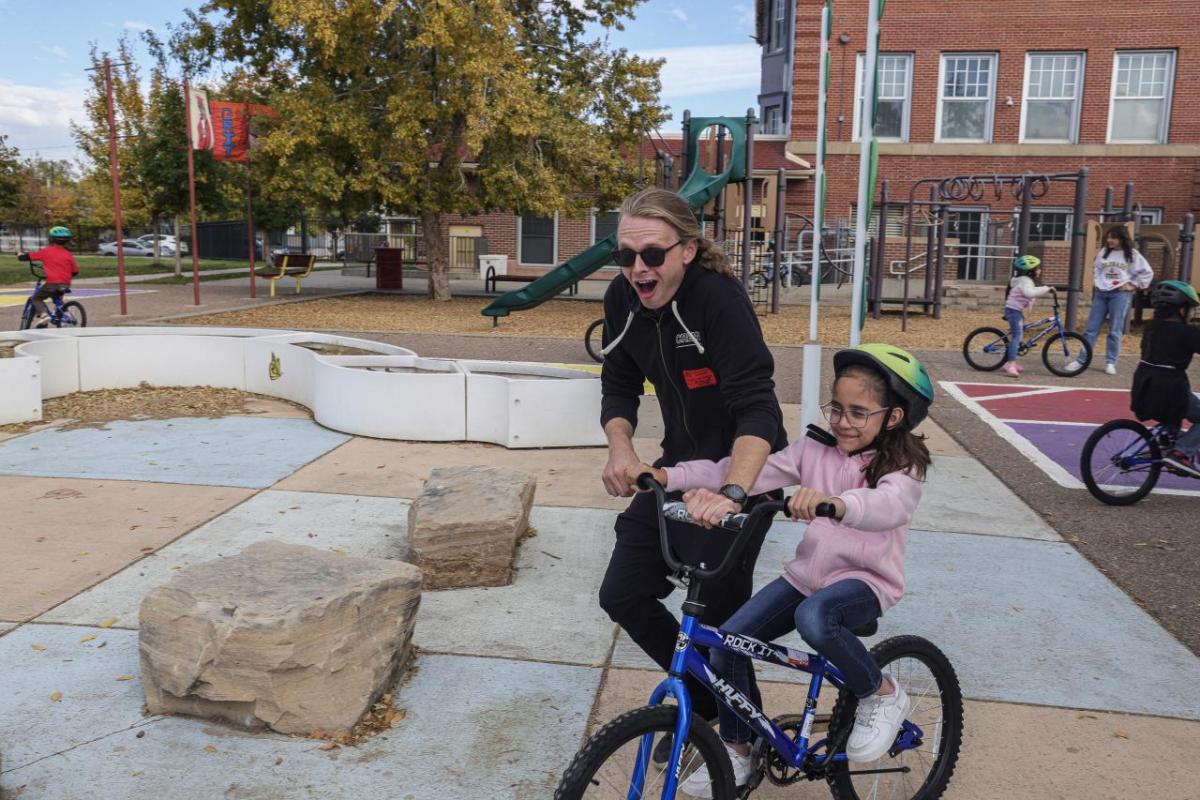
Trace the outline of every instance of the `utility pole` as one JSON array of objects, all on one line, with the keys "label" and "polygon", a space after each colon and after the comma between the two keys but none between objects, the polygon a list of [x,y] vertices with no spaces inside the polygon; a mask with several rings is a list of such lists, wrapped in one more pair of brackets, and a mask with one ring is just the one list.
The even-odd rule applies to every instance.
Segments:
[{"label": "utility pole", "polygon": [[120,314],[125,317],[128,313],[127,302],[125,267],[123,245],[123,232],[121,210],[119,166],[111,69],[112,65],[110,59],[106,56],[103,62],[103,71],[107,104],[107,118],[109,133],[110,169],[113,197],[120,306]]}]

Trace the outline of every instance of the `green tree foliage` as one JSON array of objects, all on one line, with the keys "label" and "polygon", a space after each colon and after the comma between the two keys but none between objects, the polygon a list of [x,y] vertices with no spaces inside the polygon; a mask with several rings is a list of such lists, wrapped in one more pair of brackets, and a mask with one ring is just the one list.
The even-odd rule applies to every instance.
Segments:
[{"label": "green tree foliage", "polygon": [[501,209],[540,214],[610,205],[629,191],[635,178],[632,156],[642,127],[660,123],[658,62],[640,59],[585,33],[589,22],[604,29],[618,27],[640,0],[234,0],[209,0],[172,40],[178,56],[197,69],[218,60],[236,65],[236,79],[249,95],[274,107],[280,116],[266,123],[255,158],[266,195],[302,199],[322,212],[346,218],[376,206],[421,217],[431,271],[430,296],[449,299],[448,256],[442,232],[444,216]]},{"label": "green tree foliage", "polygon": [[0,133],[0,213],[5,209],[10,209],[18,204],[21,186],[21,164],[18,150],[7,145],[7,138]]}]

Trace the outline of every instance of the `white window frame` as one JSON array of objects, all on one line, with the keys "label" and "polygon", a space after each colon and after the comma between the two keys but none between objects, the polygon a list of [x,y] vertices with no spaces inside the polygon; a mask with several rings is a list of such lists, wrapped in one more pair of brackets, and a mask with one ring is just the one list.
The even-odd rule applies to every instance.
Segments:
[{"label": "white window frame", "polygon": [[[783,118],[783,108],[781,104],[774,104],[765,107],[763,110],[763,135],[780,135],[785,133],[786,129]],[[772,111],[777,112],[779,121],[777,130],[768,130],[768,112]]]},{"label": "white window frame", "polygon": [[[1078,143],[1084,80],[1086,68],[1086,53],[1077,51],[1031,51],[1026,53],[1019,136],[1019,142],[1039,142]],[[1073,98],[1060,97],[1056,98],[1030,98],[1031,61],[1034,57],[1054,57],[1073,56],[1076,60],[1076,70],[1075,93]],[[1042,100],[1060,100],[1073,99],[1073,105],[1070,134],[1068,138],[1060,139],[1029,139],[1026,135],[1026,127],[1027,113],[1030,101],[1036,102]]]},{"label": "white window frame", "polygon": [[524,257],[523,250],[523,215],[516,214],[517,246],[517,263],[521,265],[534,266],[556,266],[559,249],[559,215],[557,211],[553,214],[553,245],[552,260],[546,263],[536,262],[527,262]]},{"label": "white window frame", "polygon": [[[1118,50],[1114,52],[1110,89],[1110,99],[1106,138],[1107,143],[1136,144],[1165,144],[1169,141],[1170,121],[1173,102],[1173,87],[1177,57],[1177,51],[1169,49],[1138,49],[1134,50]],[[1112,132],[1117,100],[1116,93],[1120,58],[1133,55],[1165,55],[1169,56],[1163,96],[1165,107],[1160,124],[1158,137],[1154,139],[1126,139],[1114,140]],[[1152,99],[1150,98],[1120,98],[1124,99]]]},{"label": "white window frame", "polygon": [[[994,134],[994,124],[997,76],[999,65],[999,55],[995,52],[944,52],[939,54],[938,86],[934,138],[934,142],[992,143]],[[989,91],[986,119],[986,130],[983,139],[942,138],[941,130],[944,103],[948,100],[944,97],[946,62],[948,58],[987,58],[991,60]],[[948,102],[955,102],[956,98],[951,98]],[[977,101],[979,97],[971,99]]]},{"label": "white window frame", "polygon": [[[1073,219],[1074,209],[1070,207],[1049,206],[1045,207],[1039,206],[1031,206],[1031,215],[1040,213],[1047,214],[1066,214],[1066,222],[1065,237],[1061,239],[1041,239],[1037,241],[1070,242],[1072,237],[1074,220]],[[1020,207],[1018,206],[1012,209],[1012,219],[1014,230],[1018,229],[1020,217]]]},{"label": "white window frame", "polygon": [[610,213],[620,213],[615,209],[603,210],[593,207],[590,211],[590,241],[591,245],[597,244],[596,223],[598,215]]},{"label": "white window frame", "polygon": [[772,0],[769,4],[769,13],[767,38],[768,42],[767,53],[771,54],[783,51],[786,45],[788,27],[786,13],[791,4],[789,0]]},{"label": "white window frame", "polygon": [[[902,58],[906,61],[906,83],[901,133],[900,138],[876,136],[878,142],[909,142],[913,92],[914,57],[912,53],[879,53],[877,57]],[[864,70],[865,53],[856,55],[855,70],[855,99],[852,126],[852,141],[861,141],[861,119],[862,105],[865,101]]]}]

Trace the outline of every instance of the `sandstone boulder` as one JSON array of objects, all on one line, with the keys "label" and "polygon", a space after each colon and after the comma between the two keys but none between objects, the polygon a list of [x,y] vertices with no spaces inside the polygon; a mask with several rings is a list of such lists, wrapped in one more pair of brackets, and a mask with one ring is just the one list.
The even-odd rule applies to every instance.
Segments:
[{"label": "sandstone boulder", "polygon": [[221,719],[249,728],[267,727],[283,733],[306,734],[319,729],[331,732],[348,731],[392,681],[407,660],[423,580],[419,568],[399,561],[347,557],[309,547],[267,541],[251,545],[237,555],[199,564],[181,571],[170,583],[151,590],[141,603],[139,649],[149,713],[182,713]]},{"label": "sandstone boulder", "polygon": [[512,580],[512,564],[518,542],[526,532],[536,486],[535,478],[512,470],[486,466],[433,469],[421,493],[409,508],[410,560],[423,570],[426,589],[509,585]]}]

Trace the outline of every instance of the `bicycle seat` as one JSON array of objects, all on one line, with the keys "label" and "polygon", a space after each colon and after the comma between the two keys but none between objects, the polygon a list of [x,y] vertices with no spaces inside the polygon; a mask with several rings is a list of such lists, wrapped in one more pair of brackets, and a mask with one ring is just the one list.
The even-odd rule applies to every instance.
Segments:
[{"label": "bicycle seat", "polygon": [[878,630],[878,619],[875,619],[865,625],[860,627],[851,629],[852,633],[861,638],[866,638],[874,635]]}]

